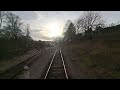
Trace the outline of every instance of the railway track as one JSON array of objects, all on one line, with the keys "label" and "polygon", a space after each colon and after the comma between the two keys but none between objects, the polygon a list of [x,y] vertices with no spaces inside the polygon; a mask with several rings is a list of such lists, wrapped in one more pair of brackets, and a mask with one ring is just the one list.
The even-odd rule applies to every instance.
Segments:
[{"label": "railway track", "polygon": [[13,66],[7,70],[0,74],[0,79],[11,79],[17,75],[24,67],[25,66],[30,66],[32,63],[33,62],[45,51],[43,50],[44,51],[39,51],[34,55],[23,61],[14,66]]},{"label": "railway track", "polygon": [[48,68],[46,73],[44,79],[68,79],[68,77],[67,73],[66,68],[63,57],[61,50],[56,51],[58,50],[56,50],[53,56]]}]

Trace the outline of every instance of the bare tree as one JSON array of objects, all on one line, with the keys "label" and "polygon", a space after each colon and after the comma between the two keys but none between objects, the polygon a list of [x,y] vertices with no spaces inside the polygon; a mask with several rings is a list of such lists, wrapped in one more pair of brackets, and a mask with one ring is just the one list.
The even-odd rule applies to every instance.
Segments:
[{"label": "bare tree", "polygon": [[29,24],[27,24],[25,29],[26,35],[25,34],[26,40],[26,48],[28,48],[32,40],[31,36],[30,35],[30,28]]},{"label": "bare tree", "polygon": [[10,32],[10,37],[13,38],[17,39],[20,35],[21,37],[22,32],[21,28],[22,24],[21,19],[17,16],[12,13],[8,12],[6,15],[6,23],[5,21],[6,25],[4,28],[7,32]]},{"label": "bare tree", "polygon": [[30,33],[29,29],[30,31],[30,27],[27,23],[26,28],[26,36],[29,37],[30,37]]},{"label": "bare tree", "polygon": [[5,14],[5,12],[4,11],[0,11],[0,30],[3,22],[3,21]]},{"label": "bare tree", "polygon": [[64,27],[63,30],[65,32],[66,32],[71,22],[70,20],[66,20],[68,21],[66,22]]},{"label": "bare tree", "polygon": [[30,33],[30,27],[28,23],[26,26],[26,36],[29,42],[30,41],[32,40]]},{"label": "bare tree", "polygon": [[64,40],[70,41],[70,42],[74,40],[76,33],[76,29],[73,23],[72,24],[71,20],[67,28],[66,27],[66,31],[64,33]]},{"label": "bare tree", "polygon": [[99,25],[105,22],[102,20],[102,16],[101,16],[99,11],[85,11],[82,16],[78,19],[77,23],[76,27],[77,25],[77,28],[85,31],[90,29],[91,27],[92,30],[96,28],[98,24]]}]

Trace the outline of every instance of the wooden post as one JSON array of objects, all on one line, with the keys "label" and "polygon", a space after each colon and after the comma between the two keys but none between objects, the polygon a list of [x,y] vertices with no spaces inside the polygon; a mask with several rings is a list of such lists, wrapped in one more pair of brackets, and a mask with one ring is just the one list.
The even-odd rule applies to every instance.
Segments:
[{"label": "wooden post", "polygon": [[30,79],[29,69],[28,66],[25,66],[24,69],[24,73],[25,79]]}]

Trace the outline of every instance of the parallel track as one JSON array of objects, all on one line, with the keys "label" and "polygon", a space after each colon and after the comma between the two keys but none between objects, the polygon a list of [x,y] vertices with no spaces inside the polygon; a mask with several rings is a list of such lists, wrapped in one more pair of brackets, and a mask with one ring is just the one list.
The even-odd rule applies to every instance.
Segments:
[{"label": "parallel track", "polygon": [[45,51],[42,52],[40,51],[38,52],[34,55],[25,60],[10,68],[4,72],[0,74],[0,79],[11,79],[17,75],[24,67],[25,66],[30,66],[33,61],[35,61],[35,59],[36,59]]},{"label": "parallel track", "polygon": [[58,50],[56,50],[53,56],[49,66],[45,75],[44,79],[68,79],[68,77],[65,65],[63,57],[61,50],[56,51]]}]

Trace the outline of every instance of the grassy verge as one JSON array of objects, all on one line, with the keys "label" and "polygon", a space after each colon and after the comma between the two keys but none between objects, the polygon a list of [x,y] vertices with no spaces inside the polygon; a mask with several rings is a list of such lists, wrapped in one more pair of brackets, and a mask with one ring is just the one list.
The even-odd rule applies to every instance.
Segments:
[{"label": "grassy verge", "polygon": [[88,78],[93,79],[120,79],[120,33],[113,33],[115,34],[110,34],[102,36],[102,39],[101,37],[90,41],[89,40],[83,41],[82,41],[78,44],[71,44],[69,48],[68,46],[67,49],[69,49],[71,53],[71,59],[75,65],[78,69],[80,73],[82,72],[84,74],[88,76]]}]

